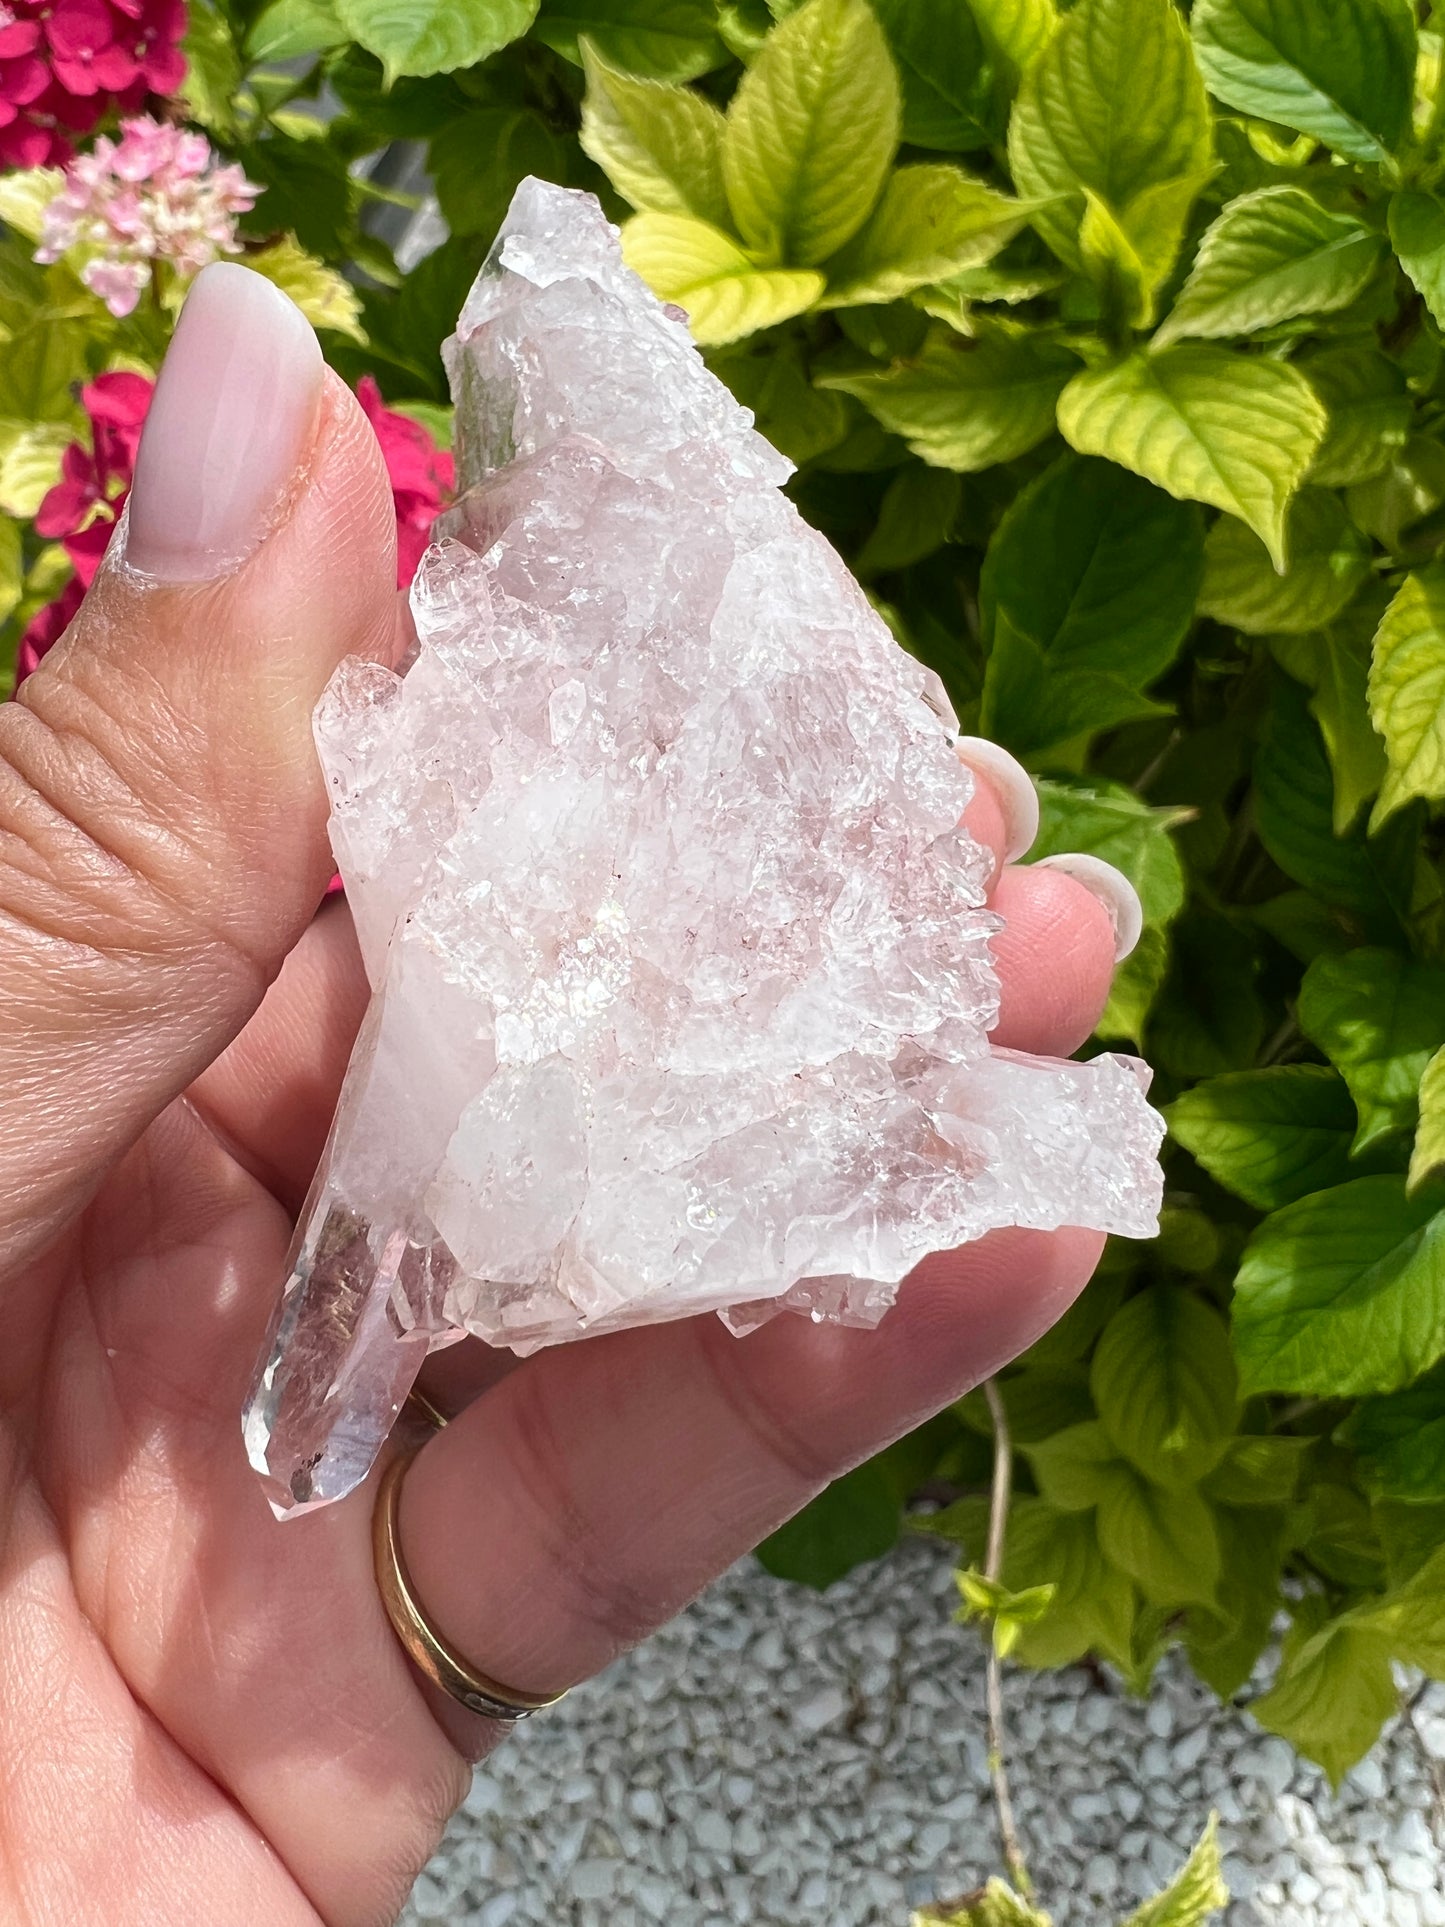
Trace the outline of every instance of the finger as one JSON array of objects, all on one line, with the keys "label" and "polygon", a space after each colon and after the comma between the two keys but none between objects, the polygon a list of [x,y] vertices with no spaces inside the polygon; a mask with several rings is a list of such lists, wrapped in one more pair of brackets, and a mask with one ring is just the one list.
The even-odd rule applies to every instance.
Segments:
[{"label": "finger", "polygon": [[993,855],[995,870],[1025,855],[1037,837],[1040,820],[1039,796],[1027,771],[1008,751],[982,737],[959,737],[956,752],[974,778],[974,794],[961,819],[967,831]]},{"label": "finger", "polygon": [[904,1287],[897,1307],[874,1332],[818,1327],[782,1316],[740,1342],[710,1317],[649,1328],[542,1353],[487,1393],[427,1445],[408,1472],[399,1514],[403,1551],[420,1597],[439,1626],[475,1664],[521,1691],[548,1693],[589,1675],[676,1610],[705,1583],[836,1476],[943,1406],[1022,1349],[1065,1309],[1089,1275],[1103,1240],[1093,1233],[1004,1231],[923,1264]]},{"label": "finger", "polygon": [[346,1065],[370,994],[349,909],[341,898],[328,901],[286,960],[256,1014],[227,1049],[190,1088],[191,1101],[240,1163],[294,1213],[301,1206],[326,1142]]},{"label": "finger", "polygon": [[259,277],[224,263],[197,278],[157,385],[126,512],[103,569],[66,637],[0,712],[0,972],[9,1002],[0,1047],[0,1083],[27,1096],[0,1120],[0,1265],[43,1240],[134,1136],[239,1030],[308,920],[326,880],[325,797],[310,737],[310,712],[336,661],[350,651],[387,657],[394,628],[394,514],[379,448],[353,397],[322,368],[315,338],[297,309]]},{"label": "finger", "polygon": [[1006,867],[997,880],[990,902],[1005,921],[991,944],[1000,984],[1000,1012],[990,1040],[999,1046],[1050,1056],[1069,1056],[1092,1034],[1107,1001],[1116,962],[1116,933],[1109,909],[1093,891],[1061,869],[1038,865]]}]

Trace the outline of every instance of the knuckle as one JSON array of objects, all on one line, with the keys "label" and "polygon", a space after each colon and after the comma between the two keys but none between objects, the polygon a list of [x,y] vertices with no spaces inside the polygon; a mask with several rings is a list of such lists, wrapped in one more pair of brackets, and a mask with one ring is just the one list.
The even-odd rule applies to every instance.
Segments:
[{"label": "knuckle", "polygon": [[[17,700],[0,706],[0,916],[10,927],[12,939],[44,950],[48,969],[67,958],[76,968],[99,960],[111,965],[193,964],[202,953],[210,963],[228,957],[249,979],[257,967],[206,915],[206,878],[219,857],[201,835],[205,795],[204,750],[159,691],[119,688],[102,694],[91,679],[41,668],[24,685]],[[127,710],[146,717],[144,730],[126,724]]]}]

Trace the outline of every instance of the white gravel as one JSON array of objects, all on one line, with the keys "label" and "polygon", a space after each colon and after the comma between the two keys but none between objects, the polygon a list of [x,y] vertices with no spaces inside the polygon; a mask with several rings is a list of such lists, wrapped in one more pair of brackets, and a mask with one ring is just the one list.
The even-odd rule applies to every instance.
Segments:
[{"label": "white gravel", "polygon": [[[820,1598],[741,1563],[679,1620],[554,1710],[530,1721],[488,1762],[411,1898],[410,1927],[908,1927],[909,1906],[962,1893],[999,1868],[985,1759],[979,1634],[950,1623],[954,1599],[947,1548],[916,1539]],[[1106,1927],[1174,1873],[1212,1808],[1219,1810],[1233,1900],[1226,1927],[1445,1927],[1445,1838],[1434,1784],[1445,1765],[1445,1686],[1431,1686],[1335,1796],[1322,1774],[1210,1696],[1179,1663],[1168,1663],[1147,1702],[1127,1700],[1080,1668],[1049,1676],[1008,1672],[1010,1757],[1017,1816],[1040,1896],[1060,1927]]]}]

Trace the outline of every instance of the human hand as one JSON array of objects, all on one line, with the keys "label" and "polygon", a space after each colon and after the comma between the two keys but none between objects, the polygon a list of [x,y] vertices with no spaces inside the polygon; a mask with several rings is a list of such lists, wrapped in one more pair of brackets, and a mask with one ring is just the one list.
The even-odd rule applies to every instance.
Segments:
[{"label": "human hand", "polygon": [[[371,432],[294,308],[246,270],[222,265],[199,279],[153,401],[125,525],[74,626],[0,716],[0,976],[9,1000],[0,1042],[0,1248],[6,1327],[0,1390],[0,1916],[41,1922],[372,1923],[392,1918],[466,1785],[467,1766],[500,1732],[430,1697],[394,1639],[371,1574],[370,1487],[331,1508],[277,1525],[242,1451],[238,1415],[366,994],[343,905],[313,914],[327,877],[326,804],[309,735],[312,704],[342,655],[396,656],[392,502]],[[1059,1316],[1090,1274],[1100,1238],[1004,1232],[922,1265],[877,1333],[831,1330],[783,1317],[738,1343],[712,1317],[630,1332],[513,1361],[467,1343],[433,1361],[432,1392],[459,1417],[421,1451],[403,1489],[401,1538],[420,1597],[455,1644],[489,1673],[539,1694],[589,1675],[671,1612],[826,1483],[1000,1366]],[[1101,1010],[1128,901],[1057,867],[1008,866],[1027,836],[1027,788],[1009,762],[978,752],[981,774],[968,825],[998,855],[1000,1042],[1046,1054],[1076,1049]]]}]

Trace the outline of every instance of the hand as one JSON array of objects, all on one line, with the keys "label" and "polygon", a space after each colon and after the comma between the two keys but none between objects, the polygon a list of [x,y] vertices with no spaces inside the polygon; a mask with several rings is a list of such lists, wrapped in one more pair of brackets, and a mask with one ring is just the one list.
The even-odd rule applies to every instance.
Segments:
[{"label": "hand", "polygon": [[[229,265],[206,271],[191,298],[154,399],[124,529],[69,634],[0,714],[0,1089],[0,1290],[0,1917],[37,1922],[373,1923],[392,1918],[496,1730],[429,1699],[391,1634],[370,1570],[370,1487],[331,1509],[278,1525],[243,1454],[237,1418],[366,995],[344,906],[313,914],[329,873],[324,798],[308,733],[313,701],[343,654],[396,655],[392,504],[371,431],[295,310],[256,276]],[[877,1333],[819,1329],[785,1316],[740,1343],[710,1317],[547,1351],[518,1366],[469,1343],[436,1360],[438,1397],[462,1415],[426,1447],[407,1477],[400,1528],[416,1586],[438,1624],[484,1670],[527,1691],[557,1690],[595,1671],[844,1470],[1003,1364],[1059,1315],[1087,1279],[1101,1242],[1094,1234],[1013,1232],[927,1262]],[[999,869],[1001,1042],[1065,1054],[1088,1035],[1107,991],[1116,939],[1102,900],[1061,869]],[[968,821],[1002,858],[1021,802],[1007,764],[991,760]]]}]

